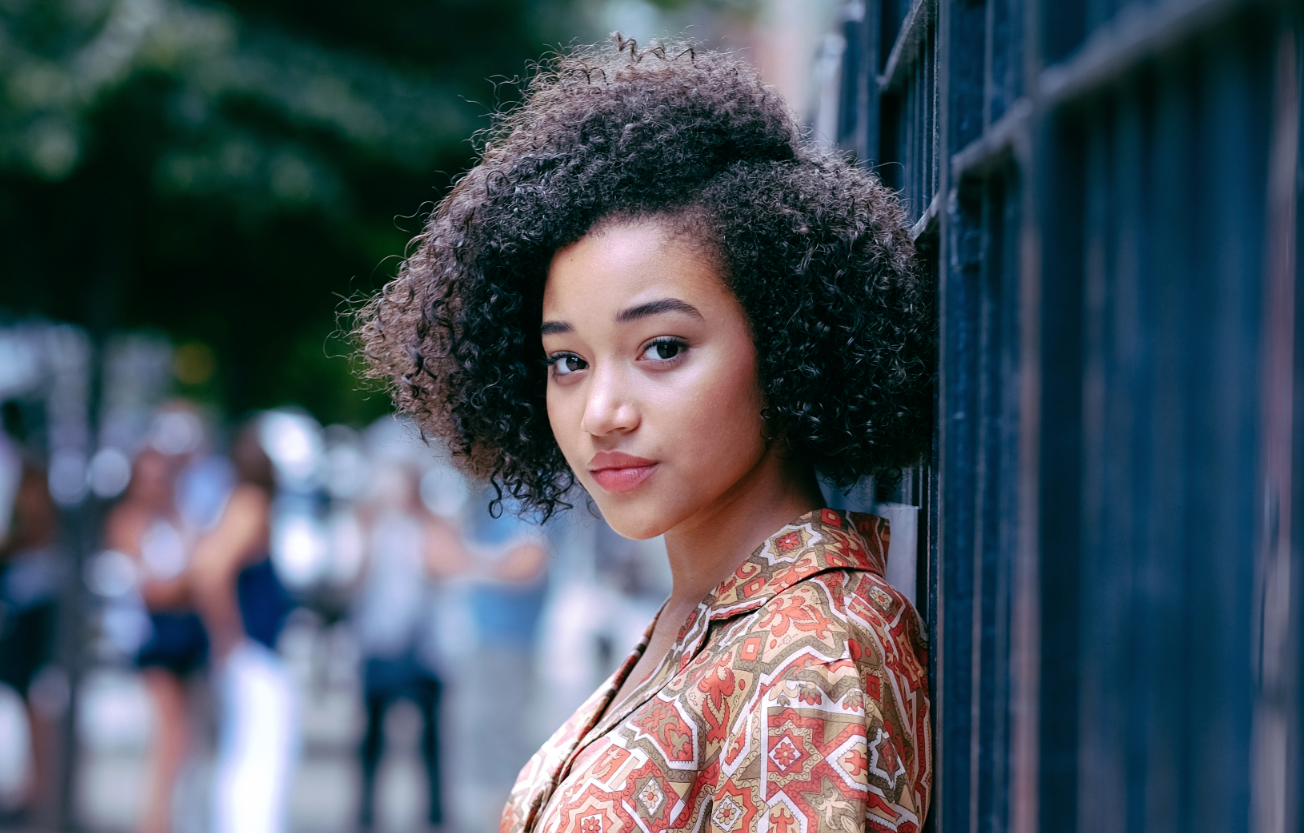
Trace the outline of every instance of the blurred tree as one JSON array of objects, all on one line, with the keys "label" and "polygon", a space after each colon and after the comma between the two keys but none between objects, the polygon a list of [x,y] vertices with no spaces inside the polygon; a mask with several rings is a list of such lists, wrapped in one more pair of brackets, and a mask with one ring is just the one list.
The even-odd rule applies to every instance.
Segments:
[{"label": "blurred tree", "polygon": [[325,420],[361,421],[389,408],[386,396],[360,394],[335,331],[342,299],[375,289],[390,273],[427,208],[471,158],[470,137],[498,96],[516,93],[488,79],[519,73],[550,44],[593,36],[578,24],[573,0],[392,0],[365,4],[342,0],[235,0],[224,5],[186,0],[0,0],[0,309],[74,321],[101,335],[111,329],[154,327],[183,342],[210,347],[215,375],[188,379],[233,413],[292,401],[304,405]]}]

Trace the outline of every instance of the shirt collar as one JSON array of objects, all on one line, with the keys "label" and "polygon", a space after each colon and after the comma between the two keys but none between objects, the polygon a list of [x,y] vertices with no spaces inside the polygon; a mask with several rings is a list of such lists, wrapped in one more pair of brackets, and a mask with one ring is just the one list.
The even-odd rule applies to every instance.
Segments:
[{"label": "shirt collar", "polygon": [[839,569],[867,571],[884,576],[890,534],[887,520],[873,515],[821,509],[809,512],[797,518],[772,535],[738,566],[734,573],[706,597],[685,623],[677,642],[692,642],[693,631],[711,622],[722,621],[757,609],[770,599],[799,582],[823,572]]}]

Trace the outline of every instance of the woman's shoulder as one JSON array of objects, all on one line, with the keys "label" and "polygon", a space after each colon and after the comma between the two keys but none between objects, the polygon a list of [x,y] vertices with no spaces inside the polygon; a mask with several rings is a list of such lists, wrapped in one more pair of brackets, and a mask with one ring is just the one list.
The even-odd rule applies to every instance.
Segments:
[{"label": "woman's shoulder", "polygon": [[732,643],[735,637],[761,647],[764,656],[817,648],[820,654],[837,660],[856,650],[848,641],[881,643],[894,639],[902,621],[919,618],[907,599],[884,579],[890,531],[886,520],[876,516],[825,509],[798,517],[773,535],[711,596],[712,620],[731,619],[724,643]]},{"label": "woman's shoulder", "polygon": [[[922,622],[910,601],[883,577],[883,558],[886,554],[886,523],[880,531],[873,516],[860,516],[858,533],[843,541],[833,531],[850,532],[849,525],[817,531],[828,538],[829,550],[820,558],[795,558],[780,590],[750,612],[733,620],[722,630],[715,658],[716,673],[764,684],[765,690],[801,697],[817,697],[828,703],[868,702],[893,689],[909,699],[926,690],[928,658]],[[730,699],[738,702],[756,700],[752,685],[740,686]]]},{"label": "woman's shoulder", "polygon": [[771,652],[798,651],[816,644],[829,649],[843,648],[838,657],[857,654],[856,647],[870,643],[883,647],[901,642],[900,648],[917,652],[924,649],[922,622],[910,601],[879,574],[869,570],[842,567],[826,570],[797,582],[776,594],[740,623],[742,638],[767,637],[766,645]]},{"label": "woman's shoulder", "polygon": [[256,485],[247,483],[242,483],[236,485],[227,499],[223,515],[243,519],[263,520],[269,512],[271,507],[271,496],[262,488]]}]

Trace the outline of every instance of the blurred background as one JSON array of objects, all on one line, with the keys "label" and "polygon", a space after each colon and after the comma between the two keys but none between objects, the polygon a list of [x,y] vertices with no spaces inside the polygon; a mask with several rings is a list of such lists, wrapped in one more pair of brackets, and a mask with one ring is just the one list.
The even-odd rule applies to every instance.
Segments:
[{"label": "blurred background", "polygon": [[[425,214],[473,159],[473,136],[494,109],[516,98],[529,62],[562,45],[598,41],[615,29],[639,39],[684,32],[712,46],[743,50],[802,108],[816,49],[840,3],[745,0],[392,0],[369,4],[292,0],[5,0],[0,3],[0,827],[37,830],[272,831],[279,815],[296,831],[441,829],[490,832],[520,765],[631,649],[670,586],[659,542],[628,543],[581,510],[540,529],[489,514],[487,496],[392,416],[387,395],[362,387],[346,334],[348,310],[390,278]],[[222,635],[236,608],[248,633]],[[242,539],[241,523],[263,531]]]},{"label": "blurred background", "polygon": [[492,830],[520,765],[634,645],[669,586],[660,542],[628,543],[581,509],[539,528],[489,511],[492,495],[464,480],[355,377],[346,313],[394,274],[410,237],[474,154],[473,136],[547,50],[623,32],[640,40],[679,32],[750,58],[820,138],[837,144],[900,191],[922,267],[936,290],[939,342],[934,456],[891,482],[828,495],[832,505],[875,510],[892,521],[888,578],[914,601],[929,633],[937,796],[923,831],[1304,831],[1304,337],[1304,12],[1298,0],[260,0],[0,0],[0,829],[158,832]]}]

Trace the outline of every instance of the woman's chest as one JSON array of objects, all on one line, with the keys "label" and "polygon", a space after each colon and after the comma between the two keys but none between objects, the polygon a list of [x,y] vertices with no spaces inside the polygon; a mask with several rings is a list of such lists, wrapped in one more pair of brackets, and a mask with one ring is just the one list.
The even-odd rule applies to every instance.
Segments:
[{"label": "woman's chest", "polygon": [[628,701],[616,704],[596,725],[576,742],[568,764],[561,771],[554,790],[543,805],[534,829],[548,833],[631,833],[635,830],[691,829],[700,821],[705,802],[722,778],[737,769],[760,700],[774,688],[765,678],[760,654],[747,636],[755,622],[745,619],[708,630],[692,652],[672,649],[643,686],[636,686]]},{"label": "woman's chest", "polygon": [[701,696],[701,674],[679,676],[640,703],[614,724],[600,725],[577,743],[572,758],[542,810],[535,829],[544,833],[633,833],[634,829],[652,830],[682,829],[701,812],[700,802],[709,791],[702,789],[715,780],[723,737],[713,737]]}]

